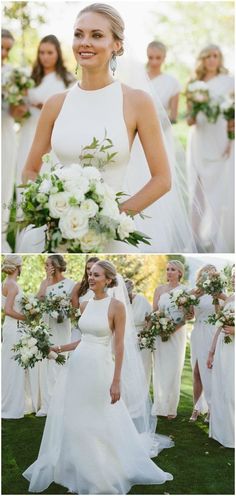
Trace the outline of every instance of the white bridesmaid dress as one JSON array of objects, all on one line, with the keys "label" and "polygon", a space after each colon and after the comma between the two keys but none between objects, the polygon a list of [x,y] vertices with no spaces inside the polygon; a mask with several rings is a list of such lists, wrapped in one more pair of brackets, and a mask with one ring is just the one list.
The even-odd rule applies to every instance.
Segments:
[{"label": "white bridesmaid dress", "polygon": [[[190,127],[187,151],[187,159],[189,182],[190,201],[192,202],[197,199],[202,209],[200,213],[195,211],[193,221],[193,226],[199,239],[201,239],[203,246],[210,251],[225,252],[234,252],[234,246],[234,142],[231,142],[231,150],[228,157],[224,156],[225,151],[228,143],[227,132],[227,121],[220,115],[215,123],[209,123],[205,115],[201,111],[197,117],[197,124]],[[221,74],[206,82],[211,96],[216,99],[227,97],[230,93],[234,92],[234,80],[232,76]],[[199,180],[201,185],[201,192],[199,188]]]},{"label": "white bridesmaid dress", "polygon": [[168,74],[162,73],[154,78],[150,79],[151,86],[152,86],[154,90],[157,94],[163,106],[168,113],[171,98],[175,96],[181,92],[181,86],[178,80],[173,76]]},{"label": "white bridesmaid dress", "polygon": [[[157,335],[156,342],[156,349],[153,354],[154,358],[153,382],[154,402],[152,410],[153,415],[162,415],[160,416],[176,415],[180,397],[181,377],[184,365],[186,345],[186,331],[184,326],[183,326],[173,334],[171,336],[167,342],[162,342],[161,338]],[[158,309],[167,313],[175,319],[183,317],[183,313],[175,307],[175,309],[170,300],[170,294],[167,292],[161,295],[158,304]],[[183,286],[179,286],[172,291],[178,290],[185,287]]]},{"label": "white bridesmaid dress", "polygon": [[[190,339],[191,357],[191,364],[193,372],[197,361],[198,365],[203,389],[204,396],[209,410],[210,409],[211,401],[211,389],[212,371],[207,366],[207,358],[216,329],[215,325],[207,323],[208,316],[215,313],[215,307],[212,302],[212,296],[208,295],[204,295],[200,297],[200,304],[194,307],[195,320]],[[198,410],[205,411],[205,403],[202,394],[194,408]]]},{"label": "white bridesmaid dress", "polygon": [[[3,325],[2,358],[2,418],[7,419],[14,419],[23,418],[25,414],[32,413],[34,410],[32,403],[29,378],[29,370],[24,370],[13,358],[14,353],[13,353],[12,348],[19,340],[22,336],[22,334],[19,330],[18,321],[10,316],[5,316]],[[21,300],[23,293],[20,288],[19,291],[15,298],[13,307],[16,312],[21,313]],[[2,307],[4,308],[6,302],[6,298],[2,293]]]},{"label": "white bridesmaid dress", "polygon": [[[235,448],[235,392],[235,340],[234,336],[231,336],[232,341],[226,344],[224,341],[225,334],[221,331],[217,341],[213,365],[212,372],[212,393],[209,436],[216,440],[225,447],[230,448]],[[225,308],[229,308],[234,310],[235,306],[234,300],[226,302]]]},{"label": "white bridesmaid dress", "polygon": [[134,484],[161,484],[173,478],[171,474],[165,472],[152,462],[141,441],[142,437],[138,434],[125,405],[122,399],[112,406],[109,391],[113,379],[114,369],[114,362],[111,349],[112,333],[109,326],[108,315],[108,310],[111,299],[109,296],[101,300],[90,299],[80,320],[80,325],[82,332],[82,340],[68,360],[66,367],[59,375],[58,380],[50,406],[38,458],[22,475],[30,481],[29,492],[43,492],[53,481],[67,488],[71,492],[79,494],[126,494]]},{"label": "white bridesmaid dress", "polygon": [[[39,380],[40,396],[41,400],[40,409],[37,413],[37,416],[43,416],[47,414],[53,390],[60,368],[65,366],[63,365],[59,365],[52,359],[45,359],[39,363]],[[71,342],[71,323],[70,319],[66,319],[61,323],[57,323],[57,320],[45,314],[45,320],[48,324],[52,335],[50,338],[52,345],[63,345]],[[46,292],[46,296],[50,294],[55,295],[61,295],[65,294],[70,295],[76,282],[66,278],[55,284],[48,286]]]},{"label": "white bridesmaid dress", "polygon": [[[14,129],[14,120],[9,113],[9,105],[2,100],[2,110],[1,133],[1,159],[2,163],[1,170],[1,177],[2,181],[1,188],[2,216],[2,253],[8,253],[12,251],[6,239],[6,232],[10,217],[10,209],[3,207],[10,204],[13,198],[14,187],[16,167],[17,147],[17,140],[16,133]],[[13,68],[8,64],[2,65],[2,77],[4,77],[4,73]]]},{"label": "white bridesmaid dress", "polygon": [[[152,310],[152,306],[144,296],[140,294],[136,294],[132,302],[131,308],[133,313],[134,324],[136,329],[137,333],[141,332],[144,326],[145,320],[145,315],[150,314]],[[145,371],[147,382],[150,386],[152,371],[152,353],[149,349],[144,349],[140,351],[142,360]]]}]

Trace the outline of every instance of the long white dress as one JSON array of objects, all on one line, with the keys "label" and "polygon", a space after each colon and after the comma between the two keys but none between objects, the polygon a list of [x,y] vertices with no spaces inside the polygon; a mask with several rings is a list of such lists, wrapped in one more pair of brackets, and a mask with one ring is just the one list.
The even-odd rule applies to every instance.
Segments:
[{"label": "long white dress", "polygon": [[[140,294],[136,294],[132,302],[131,309],[132,307],[134,323],[137,333],[141,332],[143,328],[145,321],[145,317],[146,313],[150,314],[152,310],[152,306],[144,296]],[[141,350],[141,355],[143,363],[148,384],[150,385],[152,370],[152,351],[146,349]]]},{"label": "long white dress", "polygon": [[[5,316],[3,325],[2,360],[2,418],[9,419],[14,419],[23,418],[25,414],[33,412],[33,407],[31,397],[29,378],[29,370],[25,371],[13,358],[14,354],[12,350],[13,345],[17,344],[22,335],[19,330],[18,321],[10,316]],[[19,291],[15,298],[13,308],[16,312],[21,313],[21,300],[23,293],[19,287]],[[6,298],[2,293],[2,305],[4,309]]]},{"label": "long white dress", "polygon": [[[59,371],[62,366],[57,364],[53,359],[45,359],[39,363],[39,382],[41,402],[40,409],[37,415],[47,414],[53,390]],[[48,324],[52,335],[50,338],[52,345],[63,345],[71,342],[71,320],[66,318],[62,323],[57,323],[57,320],[45,314],[45,320]],[[46,296],[50,294],[55,295],[61,295],[65,294],[70,295],[76,282],[66,278],[55,284],[48,286],[46,292]]]},{"label": "long white dress", "polygon": [[[197,120],[196,125],[191,126],[189,133],[187,156],[189,183],[191,202],[197,199],[201,207],[201,211],[197,212],[193,207],[193,226],[195,231],[205,248],[220,252],[234,252],[234,246],[234,146],[234,142],[231,143],[231,151],[229,157],[223,156],[228,143],[227,132],[227,121],[220,115],[215,123],[209,123],[205,115],[201,111],[197,116]],[[234,78],[228,75],[221,74],[206,82],[211,96],[214,99],[225,97],[234,91]],[[199,187],[199,180],[201,187],[201,193]]]},{"label": "long white dress", "polygon": [[[12,200],[13,196],[15,175],[16,165],[17,143],[16,133],[14,129],[14,120],[9,113],[9,107],[7,103],[2,100],[1,143],[1,158],[2,162],[1,171],[1,191],[2,213],[2,253],[7,253],[12,251],[6,239],[6,232],[10,216],[10,209],[6,208]],[[2,77],[5,71],[9,71],[12,67],[8,64],[2,65]]]},{"label": "long white dress", "polygon": [[[81,334],[82,336],[79,326],[79,322],[78,322],[76,327],[73,327],[71,331],[71,342],[74,342],[80,339],[81,339]],[[88,289],[85,294],[79,297],[79,303],[80,305],[83,301],[87,301],[94,296],[94,292],[92,290]]]},{"label": "long white dress", "polygon": [[[212,372],[212,394],[209,436],[213,438],[226,447],[231,448],[235,448],[235,384],[234,380],[235,370],[235,340],[234,336],[231,336],[232,341],[229,343],[224,343],[225,334],[221,331],[217,341]],[[225,306],[225,308],[235,309],[234,301],[228,301]]]},{"label": "long white dress", "polygon": [[[208,295],[204,295],[200,297],[200,303],[194,308],[195,318],[195,322],[191,334],[190,342],[191,352],[191,362],[192,370],[194,370],[197,361],[198,364],[201,380],[203,387],[203,393],[209,409],[210,409],[211,399],[211,389],[212,371],[207,366],[207,358],[216,329],[215,325],[207,323],[208,316],[215,313],[215,307],[212,303],[212,296]],[[195,406],[196,409],[202,410],[200,407],[201,403],[197,402]],[[204,402],[203,404],[203,409],[204,411]]]},{"label": "long white dress", "polygon": [[167,74],[164,73],[159,75],[154,78],[150,79],[151,84],[156,92],[162,104],[167,111],[168,111],[169,107],[170,99],[178,94],[181,90],[181,86],[179,82],[174,76]]},{"label": "long white dress", "polygon": [[[181,378],[185,358],[186,340],[186,331],[184,326],[183,326],[173,334],[171,336],[167,342],[162,342],[161,338],[157,335],[156,342],[156,349],[153,354],[154,358],[153,384],[154,398],[154,402],[152,410],[153,415],[162,415],[160,416],[176,415],[180,396]],[[166,312],[176,320],[183,317],[183,313],[179,310],[174,308],[170,300],[170,294],[167,292],[161,295],[158,304],[158,309]],[[174,291],[179,289],[185,286],[178,286]]]},{"label": "long white dress", "polygon": [[172,479],[172,475],[164,472],[151,461],[144,447],[122,399],[112,406],[109,392],[114,372],[114,361],[112,357],[111,347],[112,333],[109,327],[108,312],[111,297],[107,297],[102,300],[90,299],[80,320],[80,325],[82,332],[82,340],[68,361],[66,367],[66,373],[60,375],[58,379],[60,386],[55,388],[54,395],[51,402],[38,458],[22,475],[30,481],[29,491],[41,492],[45,489],[54,481],[76,493],[83,494],[126,494],[133,484],[160,484]]}]

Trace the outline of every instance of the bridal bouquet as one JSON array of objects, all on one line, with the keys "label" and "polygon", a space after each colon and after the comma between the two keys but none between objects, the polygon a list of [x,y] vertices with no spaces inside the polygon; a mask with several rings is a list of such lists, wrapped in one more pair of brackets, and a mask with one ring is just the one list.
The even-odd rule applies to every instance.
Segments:
[{"label": "bridal bouquet", "polygon": [[211,98],[209,93],[209,89],[207,85],[204,81],[195,81],[188,84],[186,92],[187,101],[191,104],[191,109],[190,113],[191,117],[195,118],[200,111],[204,113],[207,118],[208,122],[215,123],[220,113],[220,106],[218,100]]},{"label": "bridal bouquet", "polygon": [[198,305],[200,300],[196,296],[192,294],[188,291],[184,289],[174,291],[170,292],[171,299],[170,301],[180,309],[181,309],[185,312],[183,313],[188,313],[190,310],[192,306],[194,306]]},{"label": "bridal bouquet", "polygon": [[145,324],[143,329],[138,335],[138,343],[141,350],[145,348],[149,349],[153,352],[155,349],[155,341],[157,336],[160,336],[163,342],[168,341],[171,335],[175,332],[176,328],[176,324],[173,319],[164,312],[159,310],[146,315],[145,320]]},{"label": "bridal bouquet", "polygon": [[[9,104],[15,106],[21,105],[24,101],[24,97],[26,96],[28,89],[34,87],[35,84],[33,79],[29,77],[29,76],[25,70],[15,68],[10,70],[4,73],[3,72],[2,91],[4,100]],[[29,110],[24,116],[25,119],[30,116]]]},{"label": "bridal bouquet", "polygon": [[22,311],[28,322],[36,321],[40,320],[42,311],[42,305],[40,300],[33,295],[23,295],[21,301]]},{"label": "bridal bouquet", "polygon": [[219,301],[216,295],[221,294],[227,284],[227,280],[226,276],[222,273],[212,270],[214,271],[207,272],[203,272],[200,277],[196,285],[200,289],[206,294],[210,294],[213,298],[213,304],[219,304]]},{"label": "bridal bouquet", "polygon": [[[228,308],[224,309],[224,308],[220,311],[212,315],[209,315],[208,320],[207,322],[211,324],[216,325],[217,328],[221,327],[223,328],[226,326],[235,326],[235,313],[233,309]],[[224,341],[226,344],[232,342],[232,338],[228,335],[224,337]]]},{"label": "bridal bouquet", "polygon": [[66,294],[66,292],[62,292],[65,294],[59,295],[55,295],[51,293],[47,296],[45,298],[42,305],[43,311],[51,317],[57,320],[57,323],[62,323],[65,319],[70,318],[73,312],[73,308],[71,304],[70,298],[71,297]]},{"label": "bridal bouquet", "polygon": [[21,331],[23,334],[18,343],[13,346],[12,351],[16,353],[14,357],[18,364],[25,369],[29,368],[33,368],[37,362],[41,361],[45,358],[53,358],[59,364],[64,364],[66,360],[65,355],[58,355],[54,352],[50,352],[50,328],[42,321],[33,328],[27,324],[23,324]]},{"label": "bridal bouquet", "polygon": [[[229,95],[221,104],[220,107],[222,114],[226,120],[227,121],[234,120],[235,118],[235,105],[234,96]],[[228,129],[228,137],[230,140],[234,140],[235,138],[235,132],[233,131],[229,131]]]},{"label": "bridal bouquet", "polygon": [[[102,144],[99,151],[98,166],[91,165],[91,159],[94,164],[96,156],[87,153],[88,147],[84,147],[83,153],[80,157],[80,163],[76,163],[63,167],[58,164],[52,167],[50,172],[37,177],[34,182],[30,181],[24,187],[21,206],[23,213],[23,221],[20,221],[21,226],[25,227],[32,224],[36,227],[46,226],[46,241],[45,252],[67,251],[73,253],[102,252],[107,242],[111,240],[119,240],[135,246],[142,242],[150,245],[148,236],[136,230],[132,216],[119,210],[120,199],[125,193],[115,193],[111,187],[104,182],[100,170],[112,161],[113,154],[109,154]],[[50,162],[50,157],[47,155],[43,157],[43,162]]]}]

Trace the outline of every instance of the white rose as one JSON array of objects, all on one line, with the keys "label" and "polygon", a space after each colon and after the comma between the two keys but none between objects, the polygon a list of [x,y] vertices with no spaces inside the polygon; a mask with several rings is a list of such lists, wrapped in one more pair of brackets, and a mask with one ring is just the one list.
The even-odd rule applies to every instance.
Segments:
[{"label": "white rose", "polygon": [[60,219],[59,223],[59,227],[62,233],[62,236],[66,239],[81,239],[88,231],[88,218],[82,210],[78,207],[71,207],[64,216]]},{"label": "white rose", "polygon": [[83,176],[87,178],[89,180],[99,180],[101,179],[101,175],[99,171],[96,167],[90,166],[83,168]]},{"label": "white rose", "polygon": [[168,319],[164,318],[160,318],[160,320],[159,321],[162,326],[166,325],[168,321]]},{"label": "white rose", "polygon": [[141,342],[145,347],[147,340],[146,338],[142,338],[141,341]]},{"label": "white rose", "polygon": [[93,200],[89,199],[87,199],[82,203],[80,207],[82,211],[86,214],[88,218],[91,218],[95,216],[98,211],[98,206]]},{"label": "white rose", "polygon": [[101,246],[105,240],[103,236],[95,232],[94,230],[90,229],[86,235],[81,238],[80,242],[82,251],[85,252],[91,252],[95,250],[98,251],[101,249]]},{"label": "white rose", "polygon": [[39,188],[39,192],[42,193],[47,194],[50,190],[52,185],[50,180],[46,179],[44,179],[41,184]]},{"label": "white rose", "polygon": [[35,346],[33,346],[30,350],[33,355],[37,355],[38,351],[38,348]]},{"label": "white rose", "polygon": [[33,306],[29,303],[28,302],[25,306],[26,311],[27,310],[30,310],[32,307]]},{"label": "white rose", "polygon": [[28,365],[29,361],[29,360],[28,356],[24,355],[21,355],[21,360],[24,365]]},{"label": "white rose", "polygon": [[54,218],[60,218],[62,215],[67,213],[70,208],[69,200],[71,196],[68,192],[60,192],[49,196],[49,207],[50,215]]},{"label": "white rose", "polygon": [[51,312],[50,315],[52,318],[57,319],[57,318],[59,314],[58,312],[54,310],[54,311]]},{"label": "white rose", "polygon": [[107,198],[103,204],[103,207],[99,214],[99,215],[111,218],[112,219],[118,221],[123,219],[120,219],[120,213],[119,208],[115,200]]},{"label": "white rose", "polygon": [[32,339],[31,337],[28,341],[28,344],[29,348],[35,347],[36,343],[37,345],[37,341],[36,339],[32,337]]},{"label": "white rose", "polygon": [[119,220],[118,233],[121,240],[122,240],[128,237],[130,233],[132,233],[135,229],[135,224],[132,218],[124,213],[123,211],[120,215]]},{"label": "white rose", "polygon": [[58,354],[56,352],[52,351],[50,351],[47,358],[50,359],[54,359],[55,361],[58,356]]}]

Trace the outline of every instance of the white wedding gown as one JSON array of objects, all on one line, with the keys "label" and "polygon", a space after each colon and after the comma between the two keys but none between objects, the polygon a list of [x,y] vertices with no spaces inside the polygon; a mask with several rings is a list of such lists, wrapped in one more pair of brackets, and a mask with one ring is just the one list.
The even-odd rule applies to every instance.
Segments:
[{"label": "white wedding gown", "polygon": [[[207,361],[208,355],[216,329],[214,325],[207,323],[208,316],[215,313],[215,307],[212,303],[212,296],[208,295],[204,295],[200,297],[200,303],[194,308],[195,318],[195,322],[191,334],[190,342],[191,352],[191,364],[193,372],[197,361],[200,374],[205,399],[210,410],[211,398],[211,389],[212,371],[207,366]],[[205,410],[203,403],[203,409],[200,402],[203,398],[200,397],[195,407],[198,410]]]},{"label": "white wedding gown", "polygon": [[[34,410],[32,403],[29,375],[29,370],[25,371],[13,358],[14,353],[13,353],[12,348],[19,340],[22,336],[22,333],[20,333],[17,320],[9,316],[5,316],[3,326],[2,359],[2,418],[9,419],[14,419],[23,418],[25,413],[26,414],[33,412]],[[21,300],[23,293],[20,288],[19,291],[15,298],[13,308],[16,312],[21,313]],[[4,309],[6,298],[2,293],[2,305]]]},{"label": "white wedding gown", "polygon": [[68,360],[65,370],[59,375],[58,380],[50,406],[38,458],[22,475],[30,481],[29,492],[42,492],[54,481],[59,484],[78,494],[126,494],[134,484],[161,484],[173,478],[171,474],[162,471],[155,463],[151,461],[142,443],[142,438],[137,432],[122,399],[112,406],[109,391],[112,382],[114,371],[114,362],[111,349],[112,333],[109,327],[108,312],[111,296],[100,300],[91,299],[88,303],[80,320],[80,327],[82,331],[82,340]]},{"label": "white wedding gown", "polygon": [[[181,378],[185,359],[186,341],[186,331],[184,326],[183,326],[172,334],[167,342],[162,342],[161,338],[157,335],[156,342],[156,350],[154,350],[154,363],[153,380],[154,402],[152,410],[153,415],[162,415],[160,416],[176,415],[180,396]],[[175,307],[175,309],[170,300],[170,294],[168,292],[161,294],[158,305],[158,309],[167,313],[175,320],[180,317],[183,318],[183,313]],[[183,286],[178,286],[172,291],[178,290],[185,287]]]},{"label": "white wedding gown", "polygon": [[[152,310],[152,306],[144,296],[140,294],[136,294],[132,302],[131,308],[133,312],[133,317],[134,323],[137,333],[141,332],[144,326],[146,313],[150,314]],[[150,385],[152,372],[152,352],[147,349],[143,349],[140,351],[148,385]]]},{"label": "white wedding gown", "polygon": [[[231,150],[228,157],[224,156],[225,151],[228,143],[227,132],[227,121],[220,115],[215,123],[209,123],[205,115],[201,111],[197,116],[197,120],[196,125],[191,126],[188,143],[187,156],[190,194],[192,203],[196,198],[201,207],[201,211],[197,212],[193,207],[193,226],[195,234],[208,251],[225,252],[234,252],[234,140],[231,144]],[[234,80],[232,76],[221,74],[206,82],[212,98],[220,98],[227,97],[230,93],[234,92]]]},{"label": "white wedding gown", "polygon": [[[64,365],[59,365],[52,359],[44,359],[39,364],[39,383],[41,402],[40,409],[37,414],[39,416],[47,414],[54,386],[60,369]],[[57,323],[57,320],[45,314],[44,319],[49,326],[51,335],[50,340],[53,345],[63,345],[71,342],[71,321],[67,318],[61,323]],[[76,282],[66,278],[55,284],[48,286],[46,292],[47,297],[49,294],[53,295],[62,296],[63,294],[70,295]]]},{"label": "white wedding gown", "polygon": [[[225,334],[221,331],[217,341],[213,365],[212,372],[212,391],[211,410],[209,430],[209,436],[216,440],[225,447],[231,448],[235,448],[235,383],[234,379],[235,373],[235,340],[234,336],[231,336],[232,341],[229,343],[224,343]],[[225,308],[229,308],[234,310],[235,306],[234,301],[230,300],[225,304]]]}]

